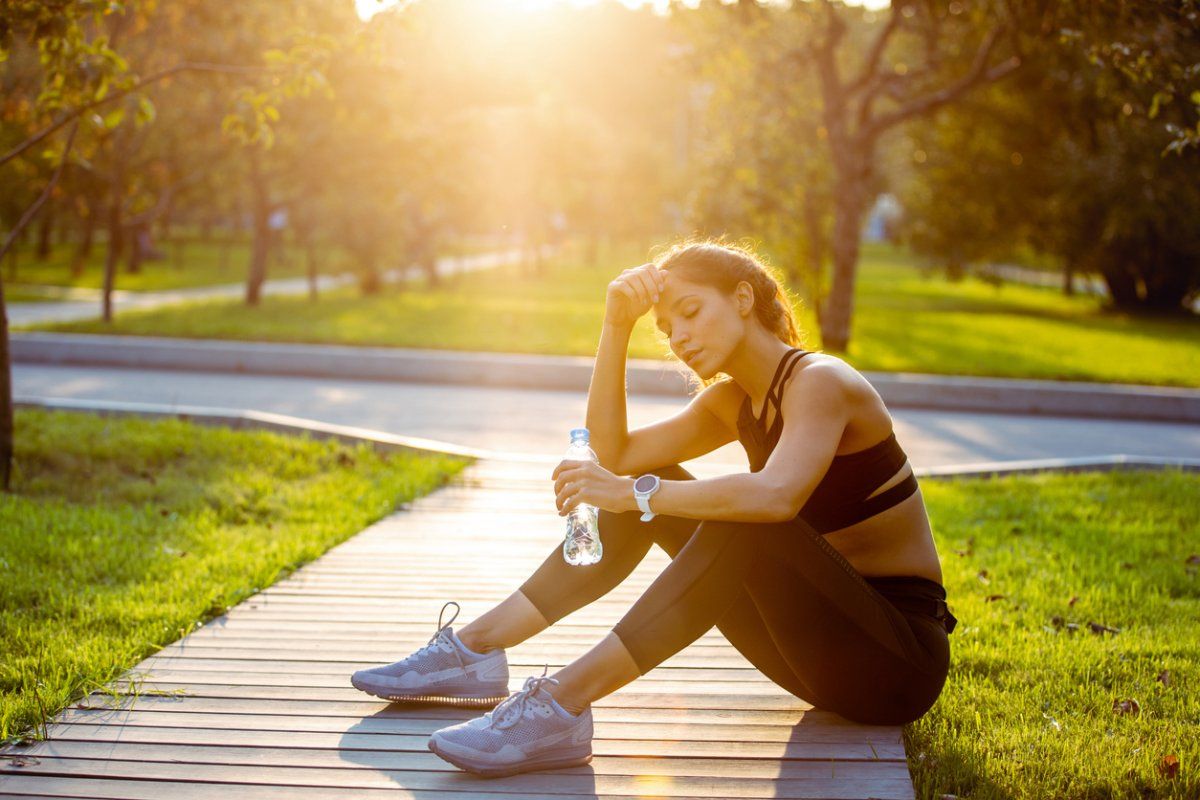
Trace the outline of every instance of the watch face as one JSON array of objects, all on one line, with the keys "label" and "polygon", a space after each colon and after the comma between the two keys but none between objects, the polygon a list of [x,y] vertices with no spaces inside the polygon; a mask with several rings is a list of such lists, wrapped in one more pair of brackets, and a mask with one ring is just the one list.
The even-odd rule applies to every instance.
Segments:
[{"label": "watch face", "polygon": [[655,478],[658,476],[648,475],[643,475],[637,479],[634,485],[635,490],[642,493],[649,492],[655,485]]}]

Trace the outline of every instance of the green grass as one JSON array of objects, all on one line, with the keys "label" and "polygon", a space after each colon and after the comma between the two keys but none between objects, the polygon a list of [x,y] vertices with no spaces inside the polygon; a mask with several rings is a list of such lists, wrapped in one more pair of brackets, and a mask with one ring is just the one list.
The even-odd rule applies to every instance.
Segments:
[{"label": "green grass", "polygon": [[16,417],[16,470],[11,493],[0,498],[0,741],[27,732],[42,717],[38,702],[51,715],[169,643],[392,511],[398,504],[431,491],[468,463],[462,459],[432,455],[375,453],[372,448],[277,434],[209,428],[181,421],[99,417],[83,413],[19,410]]},{"label": "green grass", "polygon": [[[1194,798],[1200,796],[1200,581],[1200,475],[1174,472],[1016,477],[996,480],[924,481],[923,488],[942,560],[949,602],[960,624],[951,635],[952,667],[943,693],[930,712],[904,729],[917,797],[939,797],[943,792],[974,800],[1065,798]],[[1114,713],[1114,700],[1136,699],[1141,711],[1137,716]],[[1178,776],[1171,781],[1158,770],[1169,754],[1179,759]],[[1118,629],[1119,633],[1092,633],[1089,621]],[[1169,684],[1156,680],[1166,670]]]},{"label": "green grass", "polygon": [[[123,261],[119,267],[116,280],[116,289],[136,291],[163,290],[245,282],[252,242],[247,234],[235,235],[224,241],[228,234],[216,233],[208,240],[190,234],[156,242],[156,247],[165,255],[163,259],[143,262],[140,273],[129,274]],[[71,275],[74,247],[70,244],[54,244],[46,261],[37,260],[29,246],[17,250],[15,275],[12,266],[12,258],[7,258],[0,267],[9,299],[15,302],[53,299],[32,291],[22,291],[22,284],[99,289],[103,287],[103,269],[106,247],[103,241],[97,241],[80,275]],[[305,276],[307,268],[305,252],[291,240],[286,241],[271,254],[267,279]],[[353,264],[340,247],[323,246],[318,248],[317,268],[320,273],[331,275],[353,270]],[[446,243],[442,249],[443,255],[457,256],[500,249],[505,246],[482,241],[464,240]],[[385,268],[400,265],[388,264]]]},{"label": "green grass", "polygon": [[[886,245],[865,247],[856,302],[854,333],[847,359],[860,369],[992,376],[1200,386],[1200,319],[1145,319],[1104,311],[1097,297],[1065,297],[1051,289],[1010,284],[997,287],[972,277],[955,284],[935,276],[926,277],[912,256]],[[120,313],[111,325],[97,320],[36,326],[45,330],[512,352],[594,355],[603,316],[606,284],[622,269],[644,262],[649,254],[630,246],[602,249],[598,268],[583,266],[575,248],[565,248],[541,276],[524,273],[515,265],[459,277],[437,291],[416,286],[392,287],[379,296],[364,299],[354,288],[325,293],[315,305],[302,297],[267,297],[256,310],[228,300],[165,309]],[[640,320],[629,349],[633,357],[665,358],[670,349],[647,315]],[[819,347],[819,332],[809,308],[796,309],[812,347]]]},{"label": "green grass", "polygon": [[[241,282],[245,280],[250,256],[250,239],[245,235],[235,237],[226,244],[222,243],[222,234],[215,234],[210,242],[190,237],[155,243],[165,255],[163,259],[143,262],[140,273],[128,274],[124,261],[119,265],[115,283],[117,289],[137,291],[162,290]],[[72,276],[70,267],[73,257],[73,244],[54,244],[46,261],[36,260],[29,246],[18,251],[15,277],[11,259],[6,259],[1,266],[7,291],[20,293],[22,284],[76,287],[98,289],[103,287],[103,269],[106,247],[102,241],[97,241],[79,276]],[[307,274],[302,249],[286,243],[270,260],[268,278],[295,277]],[[317,268],[324,274],[334,274],[346,269],[344,257],[331,248],[323,251]]]}]

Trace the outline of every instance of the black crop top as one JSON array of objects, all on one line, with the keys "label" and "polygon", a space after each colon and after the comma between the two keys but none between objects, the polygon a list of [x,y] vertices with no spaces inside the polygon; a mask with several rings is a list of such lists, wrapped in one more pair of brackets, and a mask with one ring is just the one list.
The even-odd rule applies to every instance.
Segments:
[{"label": "black crop top", "polygon": [[[864,450],[842,455],[835,455],[825,474],[798,515],[822,534],[838,530],[871,517],[899,503],[914,493],[918,487],[915,477],[911,472],[903,481],[873,497],[868,496],[886,482],[906,463],[907,456],[899,445],[893,432],[884,440]],[[739,410],[738,437],[748,455],[752,472],[761,471],[777,442],[782,427],[781,400],[783,387],[797,363],[810,352],[792,347],[780,361],[766,395],[762,419],[755,419],[748,395]],[[770,403],[775,404],[776,414],[769,431],[762,430]]]}]

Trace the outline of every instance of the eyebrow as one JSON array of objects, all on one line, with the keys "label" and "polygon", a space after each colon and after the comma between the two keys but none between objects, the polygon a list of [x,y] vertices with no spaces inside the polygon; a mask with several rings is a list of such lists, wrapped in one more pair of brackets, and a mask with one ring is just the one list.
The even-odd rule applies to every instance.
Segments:
[{"label": "eyebrow", "polygon": [[[675,308],[685,300],[692,297],[697,297],[693,293],[688,295],[685,295],[677,299],[671,306],[669,310],[673,311]],[[656,318],[655,325],[662,331],[661,318]]]}]

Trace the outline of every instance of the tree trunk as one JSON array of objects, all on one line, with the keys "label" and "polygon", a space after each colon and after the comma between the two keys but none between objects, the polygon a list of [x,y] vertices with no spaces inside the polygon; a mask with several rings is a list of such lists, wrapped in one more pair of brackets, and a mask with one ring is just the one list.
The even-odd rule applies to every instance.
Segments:
[{"label": "tree trunk", "polygon": [[51,239],[54,228],[54,203],[47,203],[43,209],[38,229],[36,249],[36,260],[45,262],[49,257],[51,252]]},{"label": "tree trunk", "polygon": [[832,246],[833,272],[831,286],[821,317],[822,349],[844,352],[848,349],[853,311],[855,283],[860,244],[859,239],[865,205],[860,200],[861,186],[852,186],[850,181],[840,181],[836,202]]},{"label": "tree trunk", "polygon": [[1069,259],[1065,263],[1063,274],[1063,278],[1062,291],[1065,296],[1074,296],[1074,262]]},{"label": "tree trunk", "polygon": [[18,252],[24,241],[24,230],[18,234],[18,235],[13,245],[8,253],[9,262],[8,267],[8,280],[12,282],[16,281],[18,277]]},{"label": "tree trunk", "polygon": [[270,208],[269,196],[265,178],[262,173],[258,149],[251,148],[249,152],[253,232],[252,251],[247,280],[245,300],[247,305],[256,306],[260,304],[262,286],[265,281],[270,250],[271,232],[269,228]]},{"label": "tree trunk", "polygon": [[9,325],[7,315],[3,279],[0,277],[0,484],[4,492],[9,492],[14,449],[14,418],[11,363],[9,336]]},{"label": "tree trunk", "polygon": [[1108,287],[1109,293],[1115,307],[1124,310],[1135,309],[1139,304],[1136,280],[1133,274],[1117,265],[1105,266],[1101,273]]},{"label": "tree trunk", "polygon": [[315,245],[310,241],[305,241],[303,244],[305,253],[306,265],[306,272],[307,276],[310,300],[314,302],[318,301],[318,268]]},{"label": "tree trunk", "polygon": [[104,270],[102,297],[102,317],[105,322],[111,322],[113,318],[112,293],[115,287],[115,277],[124,242],[123,209],[124,167],[120,154],[115,160],[112,182],[108,221],[108,239]]},{"label": "tree trunk", "polygon": [[[105,322],[111,322],[113,318],[112,297],[117,269],[124,242],[121,193],[115,187],[109,209],[107,250],[105,260],[102,299],[102,317]],[[114,179],[114,186],[121,185],[121,179]]]},{"label": "tree trunk", "polygon": [[144,226],[138,225],[130,230],[130,244],[126,270],[127,274],[141,274],[141,264],[144,253],[143,240]]},{"label": "tree trunk", "polygon": [[76,278],[83,274],[87,260],[91,253],[93,247],[96,224],[96,209],[94,203],[89,202],[89,210],[87,216],[83,220],[83,226],[82,237],[72,259],[71,270],[71,278]]}]

